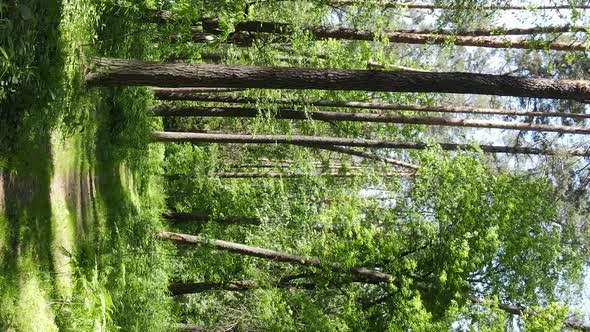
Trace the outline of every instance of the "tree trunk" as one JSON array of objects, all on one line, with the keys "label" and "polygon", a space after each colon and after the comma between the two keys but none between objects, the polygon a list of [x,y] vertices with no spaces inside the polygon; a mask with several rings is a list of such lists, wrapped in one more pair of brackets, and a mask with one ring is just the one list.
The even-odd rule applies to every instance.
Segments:
[{"label": "tree trunk", "polygon": [[[514,116],[547,117],[552,117],[582,119],[586,119],[590,118],[590,114],[572,113],[545,112],[539,111],[519,111],[515,110],[483,108],[460,106],[430,106],[399,104],[392,104],[361,102],[354,102],[327,100],[292,100],[282,99],[272,101],[273,104],[294,105],[304,106],[333,107],[381,110],[449,113],[480,114]],[[213,95],[184,93],[178,89],[154,89],[154,94],[157,99],[169,101],[181,100],[205,102],[235,103],[240,104],[256,104],[259,99],[246,97]]]},{"label": "tree trunk", "polygon": [[[505,29],[500,27],[492,29],[486,29],[484,28],[464,31],[460,31],[433,29],[398,29],[390,31],[391,34],[400,33],[423,34],[449,35],[456,36],[492,36],[523,35],[557,33],[566,33],[587,32],[587,28],[582,26],[560,25],[562,26],[547,26],[527,28],[515,28]],[[292,30],[291,25],[284,23],[253,21],[240,21],[235,26],[235,30],[245,32],[257,32],[281,34]],[[153,23],[166,23],[176,19],[175,15],[169,11],[158,10],[147,15],[144,20]],[[218,21],[214,19],[200,21],[195,23],[202,23],[204,32],[214,34],[221,32]],[[408,4],[408,6],[429,6],[421,9],[431,9],[435,5],[429,4]],[[322,27],[306,27],[307,30],[313,31],[322,29]],[[399,7],[400,3],[392,5]],[[197,35],[201,32],[195,29]],[[388,8],[387,4],[381,6]],[[355,3],[351,1],[348,5]],[[507,7],[497,9],[508,9]],[[526,8],[522,5],[521,9]],[[448,8],[457,8],[450,6]],[[199,41],[203,38],[197,38]],[[403,4],[401,8],[405,7]]]},{"label": "tree trunk", "polygon": [[99,71],[88,75],[86,81],[88,86],[124,86],[147,85],[162,87],[215,87],[238,88],[299,89],[352,90],[396,92],[429,92],[482,94],[525,97],[590,100],[590,81],[556,80],[498,75],[450,72],[442,73],[429,72],[323,69],[288,67],[265,67],[230,65],[163,63],[118,59],[98,59],[94,63],[100,67]]},{"label": "tree trunk", "polygon": [[[207,213],[201,212],[192,212],[188,213],[182,212],[173,212],[162,215],[164,218],[175,224],[191,222],[205,223],[212,220],[212,215]],[[260,221],[258,218],[235,216],[228,216],[226,217],[213,219],[213,220],[222,224],[241,224],[260,225]]]},{"label": "tree trunk", "polygon": [[375,160],[402,167],[414,170],[418,170],[419,166],[414,164],[391,158],[378,155],[375,154],[344,147],[332,145],[321,146],[317,146],[306,144],[295,144],[301,146],[318,148],[324,150],[336,152],[353,156],[362,157],[360,158]]},{"label": "tree trunk", "polygon": [[438,30],[432,29],[422,29],[418,30],[414,29],[396,30],[393,32],[424,34],[433,34],[457,36],[496,36],[519,35],[546,34],[555,33],[568,33],[587,32],[588,28],[580,26],[563,25],[561,26],[546,26],[527,28],[512,28],[508,29],[498,28],[490,30],[491,29],[479,29],[464,31]]},{"label": "tree trunk", "polygon": [[[546,49],[566,51],[586,51],[585,43],[552,41],[548,42],[532,41],[525,39],[512,40],[508,39],[498,39],[497,37],[482,35],[485,31],[474,31],[475,35],[462,35],[462,33],[449,34],[433,33],[422,33],[402,31],[396,31],[384,32],[383,35],[392,43],[421,44],[451,44],[459,46],[469,46],[491,48],[534,49]],[[373,41],[381,36],[371,31],[340,27],[334,28],[323,26],[304,26],[303,30],[308,32],[317,39],[355,40],[368,41]],[[240,21],[234,25],[236,33],[256,33],[287,34],[294,30],[292,24],[262,21]],[[220,26],[218,20],[212,19],[202,21],[203,30],[207,33],[218,33]],[[569,27],[575,30],[586,29],[581,27]],[[552,26],[546,29],[557,29]],[[493,31],[487,31],[490,35]]]},{"label": "tree trunk", "polygon": [[[259,178],[292,178],[313,177],[317,176],[324,177],[349,178],[366,176],[369,174],[353,173],[329,173],[307,174],[296,173],[286,172],[287,173],[279,172],[225,172],[216,174],[219,178],[248,178],[252,179]],[[380,176],[397,177],[412,177],[416,175],[413,173],[387,172],[389,173],[385,173],[379,174]]]},{"label": "tree trunk", "polygon": [[[169,290],[172,296],[191,294],[212,291],[244,291],[262,288],[262,286],[257,282],[253,280],[236,280],[238,281],[220,282],[187,282],[171,283],[169,286]],[[271,287],[289,289],[306,289],[310,290],[318,287],[315,283],[301,283],[279,282],[268,285]]]},{"label": "tree trunk", "polygon": [[[227,165],[228,168],[237,169],[251,168],[258,169],[288,169],[294,165],[293,161],[287,160],[277,160],[259,159],[257,163],[253,163],[235,164]],[[330,163],[326,165],[321,162],[312,161],[310,164],[315,166],[317,172],[321,172],[325,170],[333,170],[338,171],[343,169],[348,170],[367,170],[370,168],[357,165],[345,165],[342,163]]]},{"label": "tree trunk", "polygon": [[208,245],[212,246],[216,249],[233,253],[249,256],[267,259],[275,261],[312,267],[325,268],[329,268],[335,271],[350,274],[354,280],[372,284],[390,283],[395,280],[394,276],[378,271],[358,267],[344,268],[334,263],[322,263],[317,258],[294,255],[282,252],[256,247],[220,240],[208,240],[195,236],[184,234],[161,231],[159,234],[162,239],[171,240],[179,244],[198,245]]},{"label": "tree trunk", "polygon": [[348,0],[332,0],[326,2],[329,4],[335,6],[369,5],[374,4],[382,8],[399,8],[435,10],[436,9],[480,9],[491,10],[495,9],[504,10],[529,10],[533,9],[546,10],[569,9],[575,9],[579,10],[584,9],[590,9],[590,5],[578,5],[574,6],[568,5],[515,5],[511,4],[503,5],[484,5],[480,6],[450,5],[428,3],[412,2],[406,2],[408,3],[393,1],[379,1],[371,3],[370,1]]},{"label": "tree trunk", "polygon": [[[248,144],[252,143],[263,144],[278,144],[280,143],[322,148],[336,146],[362,147],[373,148],[408,149],[416,149],[420,150],[428,148],[428,144],[413,142],[402,142],[378,140],[374,139],[359,139],[328,137],[305,136],[297,135],[258,135],[236,134],[218,134],[202,133],[180,132],[153,132],[153,138],[155,142],[181,142],[204,143],[233,143]],[[492,153],[508,153],[538,155],[546,155],[565,154],[575,156],[590,156],[590,151],[583,149],[573,149],[551,150],[531,147],[483,145],[478,146],[483,152]],[[469,150],[473,149],[472,145],[468,144],[442,143],[438,143],[443,150]]]},{"label": "tree trunk", "polygon": [[[318,56],[314,58],[305,56],[278,55],[273,57],[279,61],[285,62],[289,64],[305,63],[309,64],[312,63],[312,60],[324,60]],[[201,53],[200,55],[202,60],[207,61],[211,63],[217,64],[222,63],[225,58],[225,55],[218,53]],[[252,56],[247,54],[243,55],[252,60]]]},{"label": "tree trunk", "polygon": [[242,88],[211,88],[204,87],[200,88],[187,88],[165,89],[159,89],[162,94],[170,93],[175,94],[195,96],[198,96],[199,94],[214,93],[234,92],[238,92],[246,90]]},{"label": "tree trunk", "polygon": [[[516,122],[481,120],[424,116],[417,116],[395,115],[383,113],[367,113],[333,112],[318,111],[308,112],[289,109],[280,109],[272,112],[273,116],[278,119],[305,120],[309,119],[332,122],[337,121],[345,121],[398,124],[418,124],[436,126],[465,127],[478,128],[489,128],[515,130],[539,131],[590,135],[590,128],[583,127]],[[160,105],[150,109],[155,116],[188,116],[211,117],[227,117],[231,118],[238,117],[254,118],[261,115],[261,111],[255,108],[229,107],[176,106]]]}]

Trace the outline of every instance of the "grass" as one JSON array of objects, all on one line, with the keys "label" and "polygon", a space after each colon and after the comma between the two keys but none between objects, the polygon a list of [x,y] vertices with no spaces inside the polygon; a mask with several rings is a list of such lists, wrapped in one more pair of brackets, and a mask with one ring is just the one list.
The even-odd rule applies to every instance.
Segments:
[{"label": "grass", "polygon": [[92,56],[151,57],[145,40],[128,33],[138,29],[133,10],[91,0],[70,1],[20,0],[0,3],[0,188],[0,331],[86,331],[99,330],[150,331],[166,330],[172,320],[167,288],[168,272],[168,249],[157,240],[155,232],[161,228],[160,214],[164,207],[164,190],[159,179],[163,151],[161,147],[149,145],[148,132],[160,125],[144,113],[151,97],[148,91],[141,88],[88,90],[83,86],[83,77]]}]

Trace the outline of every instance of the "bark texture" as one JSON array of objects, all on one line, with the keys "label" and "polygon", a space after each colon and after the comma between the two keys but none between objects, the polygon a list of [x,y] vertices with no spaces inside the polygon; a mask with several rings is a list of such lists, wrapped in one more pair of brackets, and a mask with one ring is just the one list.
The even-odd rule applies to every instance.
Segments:
[{"label": "bark texture", "polygon": [[[306,26],[301,28],[312,35],[317,39],[328,39],[372,41],[384,35],[392,43],[421,44],[451,44],[459,46],[469,46],[489,48],[538,49],[547,49],[565,51],[584,51],[586,47],[585,43],[552,41],[548,42],[530,41],[526,39],[500,39],[496,37],[482,34],[486,31],[475,31],[473,35],[453,35],[441,33],[431,33],[400,31],[391,31],[378,35],[372,31],[340,27],[333,28],[326,26]],[[236,33],[251,33],[287,34],[295,28],[290,24],[264,21],[240,21],[234,25]],[[217,33],[219,29],[219,22],[214,19],[202,21],[203,30],[208,33]],[[579,29],[586,30],[580,26]]]},{"label": "bark texture", "polygon": [[[358,139],[293,135],[258,135],[236,134],[222,134],[179,132],[154,132],[153,137],[154,141],[161,142],[181,142],[204,143],[234,143],[247,144],[251,143],[264,144],[290,144],[321,148],[339,146],[378,148],[407,149],[416,149],[420,150],[428,148],[428,144],[417,142],[405,142],[389,141],[370,139]],[[540,155],[550,155],[563,154],[575,156],[590,156],[590,151],[585,149],[572,149],[550,150],[531,147],[507,146],[485,145],[478,145],[481,150],[488,153],[506,153]],[[443,150],[471,150],[474,146],[467,144],[443,143],[438,143]]]},{"label": "bark texture", "polygon": [[306,146],[315,147],[324,150],[336,152],[350,155],[372,160],[381,161],[389,164],[406,168],[413,170],[418,170],[419,166],[414,164],[391,158],[367,152],[339,146],[331,145],[333,146],[318,146],[302,144],[298,144],[301,146]]},{"label": "bark texture", "polygon": [[171,93],[177,93],[183,95],[188,95],[216,93],[231,92],[237,92],[246,90],[241,88],[210,88],[205,87],[201,88],[187,88],[165,89],[160,89],[162,94]]},{"label": "bark texture", "polygon": [[158,234],[162,239],[171,240],[179,244],[198,245],[208,245],[212,246],[216,249],[238,254],[294,264],[313,267],[318,267],[329,268],[337,272],[349,273],[355,281],[360,281],[373,284],[389,283],[395,281],[394,276],[382,272],[359,267],[345,268],[333,263],[322,263],[317,258],[295,255],[282,252],[225,241],[219,240],[211,240],[203,239],[197,236],[162,231]]},{"label": "bark texture", "polygon": [[[449,5],[415,2],[385,1],[375,1],[372,3],[384,8],[397,8],[420,9],[432,10],[439,9],[485,9],[490,10],[490,9],[513,10],[529,10],[533,9],[546,10],[569,9],[590,9],[590,5],[578,5],[574,6],[568,5],[535,5],[531,6],[510,4],[506,5],[488,6],[471,6],[459,5],[453,6]],[[327,2],[330,4],[336,6],[341,6],[364,5],[370,4],[372,2],[355,0],[333,0]]]},{"label": "bark texture", "polygon": [[[464,31],[460,31],[428,29],[397,29],[389,32],[393,33],[441,34],[442,35],[465,36],[491,36],[514,35],[546,34],[549,33],[566,33],[587,32],[587,28],[582,26],[562,25],[557,26],[546,26],[527,28],[515,28],[505,29],[500,27],[493,29],[477,29]],[[236,31],[253,32],[278,33],[284,33],[291,30],[291,25],[282,23],[255,21],[244,21],[236,23]],[[163,24],[179,19],[172,12],[163,10],[156,10],[145,16],[144,21],[151,23],[158,23]],[[203,24],[203,30],[209,33],[221,33],[218,21],[213,19],[208,19],[198,23]],[[434,5],[430,4],[408,4],[408,8],[433,9]],[[497,7],[497,9],[525,9],[525,6],[517,6],[515,7]],[[337,4],[339,5],[351,5],[355,1],[341,1],[345,4]],[[383,7],[394,6],[400,7],[399,3],[397,4],[384,4]],[[581,6],[576,9],[585,9],[590,8],[590,6]],[[547,9],[550,6],[541,6],[541,8]],[[195,29],[195,34],[198,35],[199,31]],[[401,8],[407,7],[402,3]],[[559,9],[554,6],[553,9]],[[441,9],[444,7],[436,7]]]},{"label": "bark texture", "polygon": [[163,215],[163,217],[173,223],[185,223],[192,222],[205,223],[211,220],[224,224],[241,224],[260,225],[260,220],[256,218],[237,216],[228,216],[221,218],[212,219],[212,215],[208,213],[202,212],[172,212]]},{"label": "bark texture", "polygon": [[[330,122],[335,121],[345,121],[394,124],[418,124],[439,126],[506,129],[511,130],[539,131],[589,135],[590,128],[575,126],[554,125],[533,123],[481,120],[424,116],[417,116],[395,115],[383,113],[362,113],[317,111],[307,112],[289,109],[280,109],[273,112],[273,116],[278,119],[306,120],[310,119]],[[150,109],[155,116],[188,116],[211,117],[227,117],[231,118],[238,117],[252,118],[260,116],[263,112],[255,108],[237,107],[216,107],[159,105]]]},{"label": "bark texture", "polygon": [[553,33],[568,33],[587,32],[588,28],[580,26],[562,25],[560,26],[544,26],[528,28],[517,28],[505,29],[499,28],[491,30],[489,29],[479,29],[464,31],[436,30],[428,29],[414,30],[416,29],[396,30],[395,32],[426,34],[436,34],[460,36],[495,36],[518,35],[546,34]]},{"label": "bark texture", "polygon": [[162,87],[214,87],[237,88],[300,89],[351,90],[402,92],[429,92],[481,94],[524,97],[590,100],[590,81],[556,80],[498,75],[451,72],[436,72],[323,69],[288,67],[264,67],[232,65],[161,63],[119,59],[98,59],[94,63],[101,68],[97,71],[88,75],[86,81],[88,86],[124,86],[147,85]]},{"label": "bark texture", "polygon": [[[574,113],[543,112],[541,111],[525,111],[502,109],[482,108],[462,106],[429,106],[402,104],[395,104],[360,102],[339,101],[329,100],[290,100],[282,99],[273,101],[275,104],[307,106],[353,108],[358,109],[399,111],[431,112],[438,113],[453,113],[476,114],[518,116],[541,117],[552,117],[582,119],[586,119],[590,118],[590,114]],[[154,89],[154,94],[157,99],[169,101],[182,100],[188,101],[211,102],[244,104],[256,104],[259,99],[253,98],[236,96],[199,94],[185,93],[180,89]]]},{"label": "bark texture", "polygon": [[[339,173],[335,172],[331,173],[304,174],[300,173],[282,172],[225,172],[223,173],[218,173],[217,176],[221,178],[249,178],[253,179],[260,178],[292,178],[311,177],[315,176],[326,177],[347,178],[367,176],[369,174],[355,173]],[[415,173],[390,172],[388,173],[379,174],[380,176],[401,177],[411,177],[415,176]]]}]

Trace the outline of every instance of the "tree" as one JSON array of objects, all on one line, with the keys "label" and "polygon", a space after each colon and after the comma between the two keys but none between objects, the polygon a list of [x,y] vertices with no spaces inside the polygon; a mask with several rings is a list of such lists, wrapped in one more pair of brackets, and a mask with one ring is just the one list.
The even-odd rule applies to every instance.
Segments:
[{"label": "tree", "polygon": [[353,90],[378,91],[464,93],[543,98],[571,99],[583,101],[590,99],[590,83],[586,81],[556,80],[499,75],[450,72],[444,73],[405,71],[347,70],[299,68],[292,68],[216,65],[203,64],[197,65],[177,64],[165,64],[135,60],[111,59],[97,59],[94,64],[102,69],[86,76],[87,86],[125,86],[148,85],[163,87],[216,87],[239,88],[296,89]]},{"label": "tree", "polygon": [[[333,172],[329,173],[307,174],[301,173],[267,172],[223,172],[215,175],[221,178],[245,178],[249,179],[266,178],[297,178],[309,176],[339,177],[343,178],[347,178],[360,177],[367,176],[367,174],[358,173],[339,173]],[[387,173],[379,174],[379,176],[384,177],[412,177],[416,174],[414,173],[389,172]]]},{"label": "tree", "polygon": [[[392,31],[383,33],[384,37],[391,43],[422,44],[451,44],[459,46],[470,46],[490,48],[537,49],[547,49],[565,51],[584,51],[586,47],[585,43],[551,41],[547,42],[531,41],[524,39],[513,40],[490,37],[492,30],[480,30],[462,33],[441,32],[433,33],[416,32],[410,31]],[[358,40],[371,41],[378,39],[379,35],[371,31],[340,27],[334,28],[323,26],[306,26],[302,29],[317,39]],[[295,29],[290,24],[273,22],[257,21],[241,21],[233,25],[237,36],[246,33],[266,33],[284,35]],[[215,34],[220,32],[220,26],[218,20],[205,20],[201,22],[204,33]],[[531,31],[544,31],[559,30],[586,31],[583,27],[551,27],[528,30]],[[195,32],[193,40],[197,42],[202,41],[203,32]],[[507,32],[511,34],[527,34],[527,30],[517,29]],[[230,36],[230,40],[235,37]]]},{"label": "tree", "polygon": [[[309,119],[331,122],[338,121],[349,121],[397,124],[419,124],[435,126],[469,127],[476,128],[488,128],[539,131],[590,135],[590,128],[571,126],[499,121],[425,116],[417,116],[397,115],[382,113],[360,113],[315,111],[307,112],[290,109],[279,109],[271,112],[272,116],[278,119],[304,120]],[[155,116],[187,116],[210,117],[237,117],[254,118],[266,113],[256,108],[234,107],[216,107],[159,105],[149,109]]]},{"label": "tree", "polygon": [[[396,279],[394,276],[378,271],[358,267],[344,268],[332,263],[321,263],[318,259],[314,258],[294,255],[272,250],[219,240],[211,240],[185,234],[163,231],[159,233],[161,239],[174,241],[178,244],[201,245],[210,245],[218,249],[238,254],[252,256],[276,261],[313,267],[328,267],[336,271],[350,274],[353,281],[367,283],[395,283]],[[181,295],[214,290],[243,291],[255,289],[260,287],[256,281],[250,280],[241,280],[221,283],[201,282],[180,282],[170,284],[169,289],[172,295]],[[273,284],[273,287],[312,289],[318,288],[315,283],[293,283],[289,281],[281,280]],[[513,315],[533,314],[524,307],[500,303],[499,308]],[[585,330],[590,328],[582,323],[572,320],[564,320],[563,325],[569,328]],[[416,286],[426,291],[432,290],[432,286],[421,282],[416,282]],[[482,303],[486,300],[475,297],[469,297],[468,300],[477,304]]]},{"label": "tree", "polygon": [[[483,108],[463,106],[434,106],[402,104],[393,104],[369,102],[342,101],[326,100],[291,100],[283,99],[281,100],[273,100],[272,103],[277,104],[290,105],[302,107],[307,106],[351,108],[357,109],[376,110],[403,111],[430,112],[451,113],[480,114],[535,117],[553,117],[579,119],[586,119],[590,118],[590,114],[561,112],[533,111],[527,111],[500,109]],[[187,93],[181,89],[164,89],[154,89],[154,95],[158,100],[173,101],[192,101],[247,104],[256,104],[259,100],[255,98],[236,96],[225,96],[201,94]]]},{"label": "tree", "polygon": [[[155,142],[179,142],[208,143],[275,144],[279,143],[314,147],[321,148],[337,146],[377,148],[406,149],[415,149],[422,150],[428,148],[428,145],[424,143],[387,141],[371,139],[357,139],[326,137],[320,137],[293,135],[257,135],[214,133],[169,132],[153,132],[153,138]],[[574,156],[590,156],[590,151],[582,149],[565,149],[556,151],[531,147],[483,145],[479,145],[479,149],[488,153],[512,153],[538,155],[543,155],[566,154]],[[471,150],[475,146],[467,144],[438,143],[443,150]]]},{"label": "tree", "polygon": [[333,6],[371,5],[377,5],[383,8],[393,8],[424,9],[430,10],[439,9],[484,9],[519,10],[532,10],[536,9],[541,10],[575,9],[577,10],[590,9],[590,5],[574,5],[566,4],[562,5],[558,4],[552,5],[528,5],[506,4],[491,5],[467,4],[458,3],[451,5],[447,4],[411,2],[387,1],[369,2],[354,0],[328,0],[327,3]]},{"label": "tree", "polygon": [[[545,34],[556,33],[566,33],[587,32],[587,28],[583,26],[559,25],[561,26],[549,26],[526,28],[496,28],[492,29],[486,28],[475,29],[466,31],[457,31],[434,29],[398,29],[387,32],[389,34],[416,34],[439,35],[466,36],[496,36],[519,35]],[[279,34],[287,32],[293,29],[289,24],[283,23],[256,21],[241,21],[235,24],[235,31],[253,33],[258,32]],[[148,21],[156,23],[164,23],[175,20],[175,15],[168,11],[159,10],[145,16]],[[196,22],[203,25],[203,32],[214,34],[219,33],[221,27],[218,21],[213,19]],[[314,27],[305,27],[305,29],[311,31],[314,36],[323,39],[329,37],[319,32],[314,31],[326,30],[326,28]],[[214,59],[219,60],[219,56],[215,56]],[[200,33],[196,32],[197,36]]]}]

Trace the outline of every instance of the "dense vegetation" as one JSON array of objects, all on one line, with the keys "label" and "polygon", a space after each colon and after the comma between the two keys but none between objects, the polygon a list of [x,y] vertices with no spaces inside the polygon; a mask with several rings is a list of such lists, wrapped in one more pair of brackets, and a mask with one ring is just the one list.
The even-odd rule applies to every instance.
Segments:
[{"label": "dense vegetation", "polygon": [[588,193],[589,175],[586,119],[590,94],[587,30],[590,20],[587,1],[575,1],[538,8],[532,3],[469,0],[403,5],[392,1],[270,0],[239,1],[159,0],[82,0],[76,1],[0,0],[0,330],[5,331],[296,331],[507,331],[588,330],[588,312],[582,311],[589,254]]}]

